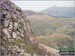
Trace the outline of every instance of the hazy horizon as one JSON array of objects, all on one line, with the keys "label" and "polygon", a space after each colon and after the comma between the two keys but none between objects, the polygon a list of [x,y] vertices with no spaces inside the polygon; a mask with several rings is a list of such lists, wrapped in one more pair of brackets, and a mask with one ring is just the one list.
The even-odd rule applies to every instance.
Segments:
[{"label": "hazy horizon", "polygon": [[30,10],[37,11],[41,11],[50,7],[56,6],[59,7],[74,7],[74,1],[11,1],[13,2],[23,10]]}]

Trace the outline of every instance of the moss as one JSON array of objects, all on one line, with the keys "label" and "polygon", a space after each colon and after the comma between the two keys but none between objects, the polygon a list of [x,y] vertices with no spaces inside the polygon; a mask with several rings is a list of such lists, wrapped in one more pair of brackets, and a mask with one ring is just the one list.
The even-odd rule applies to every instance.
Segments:
[{"label": "moss", "polygon": [[38,52],[40,51],[36,50],[33,50],[33,54],[34,53],[38,55],[39,53]]},{"label": "moss", "polygon": [[33,49],[31,44],[25,44],[24,47],[27,51],[27,53],[33,53],[38,54],[38,50],[36,48],[35,50]]},{"label": "moss", "polygon": [[10,22],[12,22],[14,25],[14,22],[17,22],[16,18],[15,20],[14,17],[11,17]]},{"label": "moss", "polygon": [[5,36],[5,34],[1,29],[1,36]]},{"label": "moss", "polygon": [[34,33],[32,32],[31,31],[30,35],[35,38],[36,37]]},{"label": "moss", "polygon": [[22,22],[19,22],[19,26],[21,29],[24,25]]},{"label": "moss", "polygon": [[12,44],[8,41],[2,38],[1,37],[2,44],[3,42],[6,47],[7,47],[11,45]]},{"label": "moss", "polygon": [[33,51],[31,44],[25,44],[24,47],[27,51],[29,53],[31,53],[32,49]]},{"label": "moss", "polygon": [[14,40],[14,44],[18,45],[24,41],[21,39],[16,39],[18,40]]},{"label": "moss", "polygon": [[11,23],[17,22],[16,18],[15,20],[14,17],[11,17],[10,22],[13,22]]},{"label": "moss", "polygon": [[16,30],[14,29],[12,29],[12,32],[16,32]]}]

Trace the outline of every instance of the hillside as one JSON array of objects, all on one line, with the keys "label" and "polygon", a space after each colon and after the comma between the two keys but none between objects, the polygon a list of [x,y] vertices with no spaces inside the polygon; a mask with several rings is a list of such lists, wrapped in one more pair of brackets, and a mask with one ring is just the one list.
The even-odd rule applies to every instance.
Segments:
[{"label": "hillside", "polygon": [[74,37],[75,28],[75,24],[74,21],[75,23],[75,18],[59,18],[51,17],[47,15],[34,15],[29,17],[30,19],[31,27],[37,37],[38,41],[41,43],[46,45],[57,49],[68,50],[73,50],[74,48],[73,43],[74,45],[74,39],[73,41]]},{"label": "hillside", "polygon": [[69,36],[62,34],[52,34],[54,35],[41,36],[37,38],[39,42],[53,48],[59,49],[60,50],[61,49],[63,51],[73,51],[74,49],[74,44],[73,46],[74,43],[73,38],[72,38]]},{"label": "hillside", "polygon": [[[1,48],[0,53],[1,51],[0,56],[54,56],[52,55],[56,56],[54,55],[59,55],[59,50],[54,49],[41,44],[42,45],[39,44],[36,38],[37,37],[32,35],[34,35],[32,30],[29,25],[30,25],[28,18],[26,16],[21,9],[22,8],[20,8],[13,3],[9,0],[0,0],[0,12],[1,26],[0,24],[1,28],[1,37],[0,41],[1,39],[0,44],[1,45],[0,48]],[[48,50],[49,48],[49,52]],[[54,51],[51,51],[52,50]]]},{"label": "hillside", "polygon": [[[75,23],[75,19],[73,18],[59,18],[51,17],[47,15],[32,15],[34,16],[30,16],[30,19],[31,27],[37,36],[48,35],[48,34],[52,34],[58,32],[56,33],[61,33],[59,32],[64,33],[65,31],[65,34],[72,32],[70,31],[74,31],[75,26],[74,28],[75,24],[74,21]],[[59,29],[60,29],[60,30],[59,31]]]},{"label": "hillside", "polygon": [[50,16],[57,17],[70,18],[75,18],[75,13],[74,12],[75,8],[73,7],[60,7],[55,6],[48,8],[40,12],[46,14]]}]

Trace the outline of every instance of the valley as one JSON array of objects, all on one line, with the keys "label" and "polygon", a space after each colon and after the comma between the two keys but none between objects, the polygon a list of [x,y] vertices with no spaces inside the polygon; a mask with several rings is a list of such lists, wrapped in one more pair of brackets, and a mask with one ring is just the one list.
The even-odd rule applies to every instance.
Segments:
[{"label": "valley", "polygon": [[72,50],[70,51],[74,50],[74,40],[75,26],[75,18],[57,18],[49,16],[44,14],[39,14],[41,15],[35,15],[29,16],[30,23],[31,25],[30,24],[31,28],[37,37],[38,41],[41,43],[53,48],[60,50],[60,49],[63,50],[67,51]]}]

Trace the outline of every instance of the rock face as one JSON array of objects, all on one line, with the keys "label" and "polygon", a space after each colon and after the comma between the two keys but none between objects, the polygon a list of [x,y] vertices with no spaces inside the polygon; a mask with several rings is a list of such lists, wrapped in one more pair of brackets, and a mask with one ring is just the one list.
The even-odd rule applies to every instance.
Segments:
[{"label": "rock face", "polygon": [[[1,43],[0,41],[1,47],[1,54],[0,55],[5,56],[9,56],[7,55],[12,56],[26,56],[26,53],[31,53],[32,56],[35,56],[32,54],[35,54],[35,52],[39,54],[40,55],[46,56],[47,55],[51,55],[49,53],[51,52],[46,50],[48,49],[42,46],[44,45],[39,45],[39,44],[36,39],[37,38],[32,38],[35,36],[31,36],[32,32],[29,26],[29,22],[25,15],[24,15],[22,10],[13,3],[11,1],[7,0],[0,0],[0,12],[1,26]],[[54,55],[57,53],[52,53]]]}]

